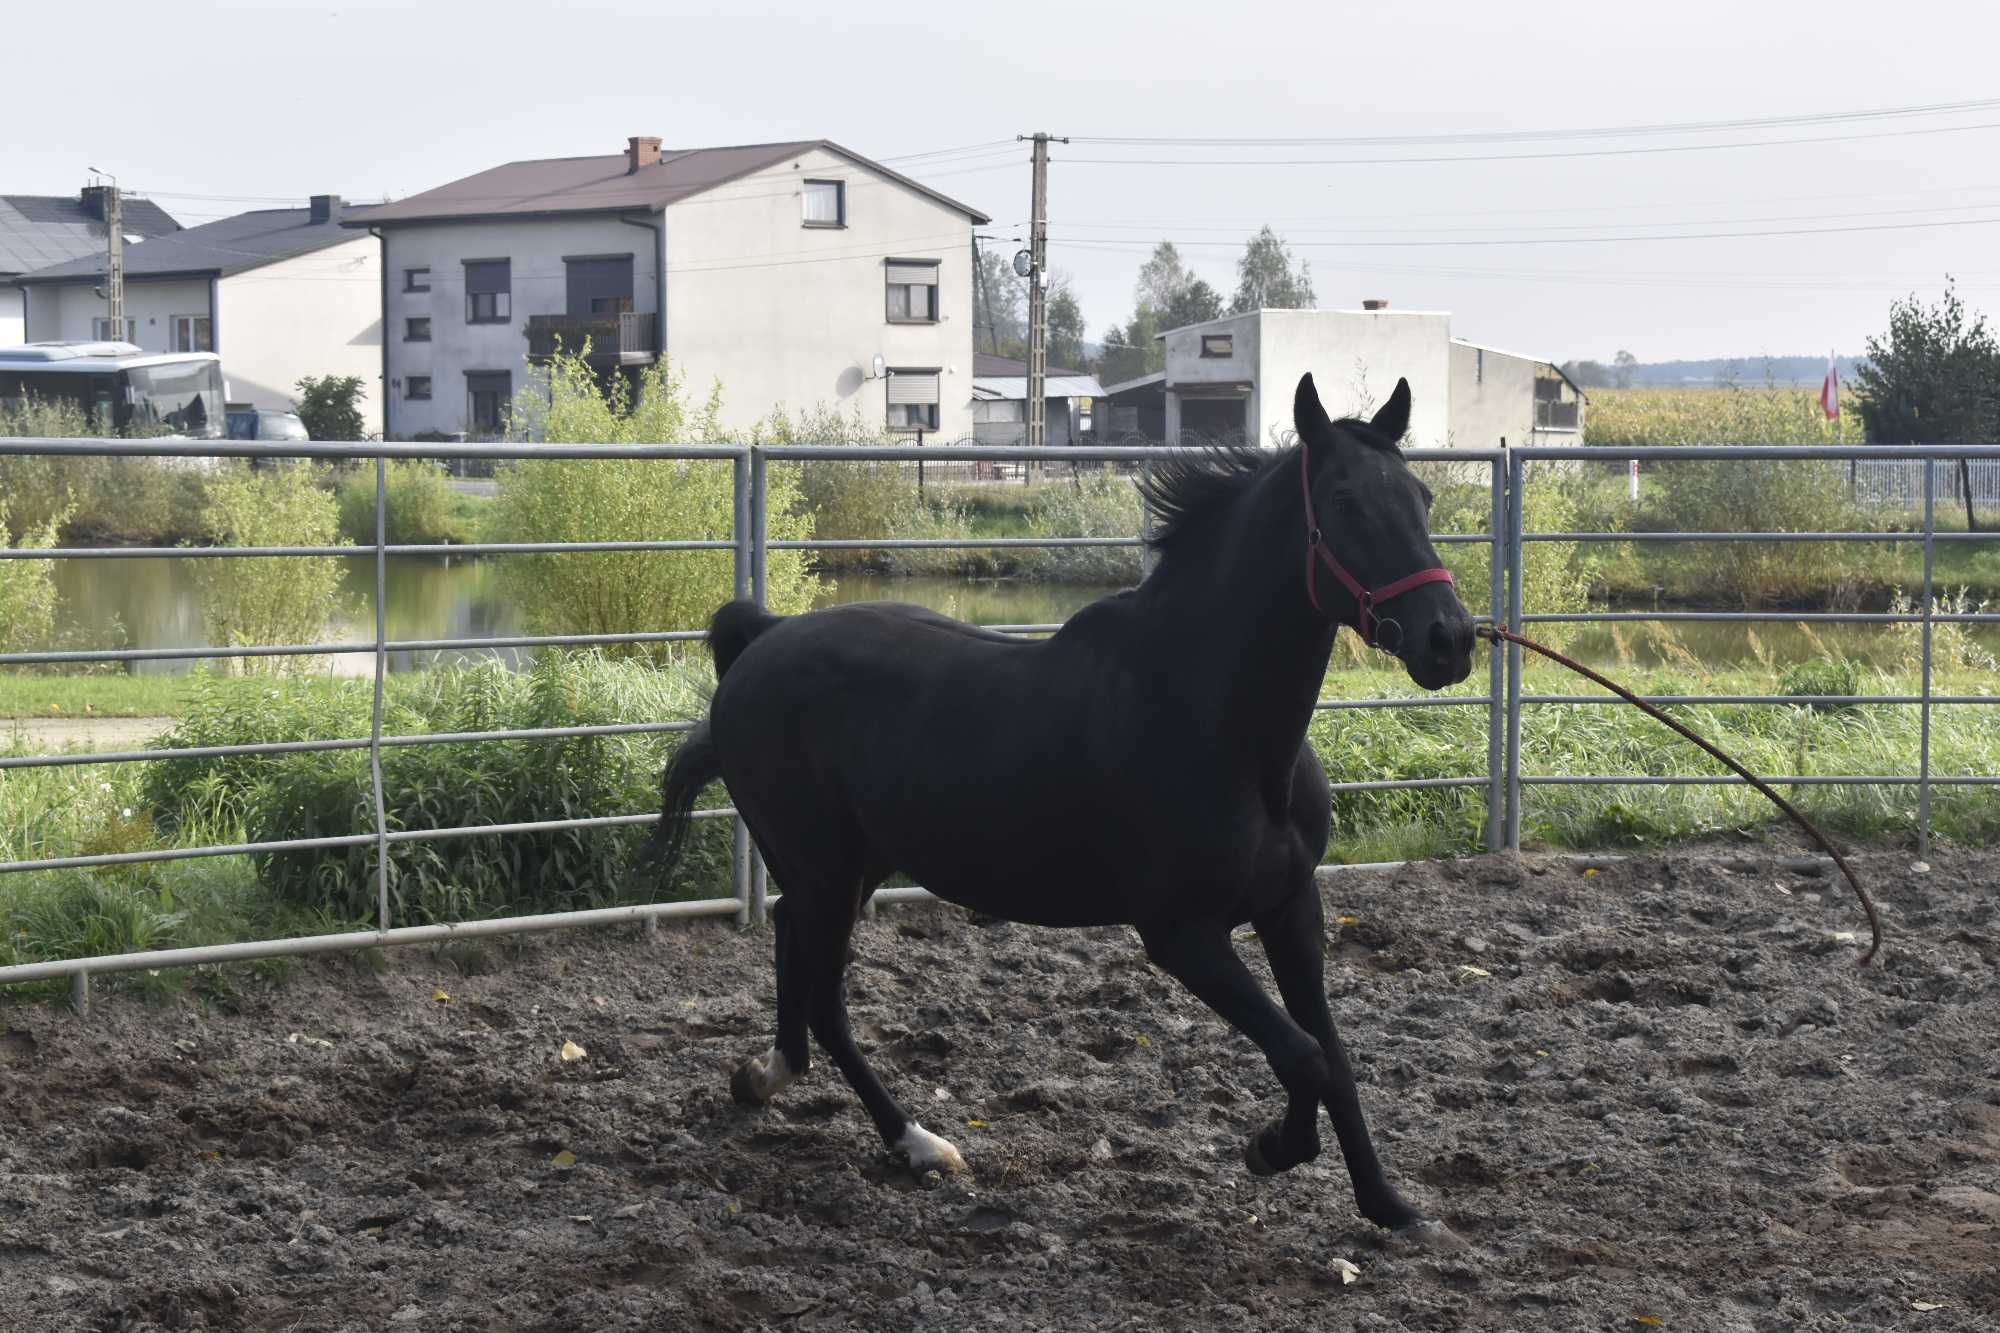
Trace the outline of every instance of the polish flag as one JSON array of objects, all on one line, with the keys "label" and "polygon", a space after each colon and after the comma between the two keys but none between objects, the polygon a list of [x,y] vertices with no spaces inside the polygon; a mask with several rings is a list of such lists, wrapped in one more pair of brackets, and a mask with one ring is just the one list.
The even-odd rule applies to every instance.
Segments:
[{"label": "polish flag", "polygon": [[1830,353],[1828,365],[1821,392],[1820,401],[1825,419],[1830,422],[1837,421],[1840,415],[1839,394],[1839,377],[1834,358]]}]

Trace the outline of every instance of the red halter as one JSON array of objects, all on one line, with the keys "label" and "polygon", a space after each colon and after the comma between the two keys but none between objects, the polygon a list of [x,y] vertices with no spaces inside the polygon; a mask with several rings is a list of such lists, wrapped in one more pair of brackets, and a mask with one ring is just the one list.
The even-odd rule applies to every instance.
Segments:
[{"label": "red halter", "polygon": [[1376,628],[1385,623],[1396,626],[1396,642],[1388,651],[1397,651],[1401,646],[1401,627],[1398,621],[1378,615],[1376,607],[1420,586],[1436,582],[1455,584],[1453,574],[1441,567],[1420,570],[1372,591],[1365,589],[1340,563],[1325,542],[1313,509],[1307,448],[1300,445],[1302,487],[1304,492],[1307,547],[1306,576],[1308,596],[1315,611],[1321,610],[1315,587],[1315,554],[1357,602],[1354,626],[1368,646],[1377,646]]}]

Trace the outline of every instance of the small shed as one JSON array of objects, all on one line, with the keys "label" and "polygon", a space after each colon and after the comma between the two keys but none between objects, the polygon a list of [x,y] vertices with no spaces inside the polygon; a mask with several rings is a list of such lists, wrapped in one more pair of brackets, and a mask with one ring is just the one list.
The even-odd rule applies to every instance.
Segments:
[{"label": "small shed", "polygon": [[1166,437],[1166,372],[1156,372],[1108,386],[1104,389],[1104,397],[1095,404],[1094,417],[1099,443],[1117,445],[1142,445],[1165,443]]},{"label": "small shed", "polygon": [[[1027,368],[1025,361],[978,352],[974,357],[973,411],[975,443],[990,445],[1012,445],[1026,442]],[[1046,443],[1052,447],[1076,444],[1086,430],[1092,429],[1095,404],[1106,393],[1095,377],[1083,371],[1049,366],[1045,378]]]}]

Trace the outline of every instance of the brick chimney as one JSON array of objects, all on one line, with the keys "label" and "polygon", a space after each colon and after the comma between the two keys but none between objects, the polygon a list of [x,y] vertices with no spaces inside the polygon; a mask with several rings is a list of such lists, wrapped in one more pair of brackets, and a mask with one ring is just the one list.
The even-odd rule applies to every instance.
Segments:
[{"label": "brick chimney", "polygon": [[1389,303],[1386,299],[1372,298],[1363,300],[1362,306],[1365,311],[1383,311],[1389,309]]},{"label": "brick chimney", "polygon": [[342,211],[342,198],[337,195],[323,194],[310,196],[310,223],[315,225],[338,222]]},{"label": "brick chimney", "polygon": [[80,203],[87,214],[93,219],[100,222],[105,220],[108,186],[86,186],[80,190]]},{"label": "brick chimney", "polygon": [[645,167],[659,164],[662,140],[657,137],[636,136],[628,138],[627,161],[627,174],[632,174]]}]

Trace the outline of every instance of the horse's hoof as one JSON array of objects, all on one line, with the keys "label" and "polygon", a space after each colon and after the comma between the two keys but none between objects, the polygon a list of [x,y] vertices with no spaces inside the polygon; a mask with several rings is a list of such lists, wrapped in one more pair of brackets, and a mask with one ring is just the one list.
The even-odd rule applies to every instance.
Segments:
[{"label": "horse's hoof", "polygon": [[907,1123],[904,1133],[894,1147],[905,1155],[913,1170],[920,1174],[933,1169],[947,1175],[965,1174],[969,1169],[956,1147],[948,1141],[926,1130],[913,1120]]},{"label": "horse's hoof", "polygon": [[1263,1132],[1260,1131],[1249,1138],[1245,1151],[1245,1164],[1251,1174],[1262,1177],[1272,1176],[1279,1173],[1279,1168],[1270,1164],[1266,1158],[1262,1149]]},{"label": "horse's hoof", "polygon": [[1450,1253],[1465,1250],[1469,1243],[1439,1220],[1420,1217],[1413,1221],[1390,1229],[1393,1240],[1409,1247],[1431,1253]]},{"label": "horse's hoof", "polygon": [[764,1091],[762,1073],[755,1058],[738,1065],[730,1079],[730,1089],[733,1100],[742,1105],[761,1105],[769,1101],[769,1094]]}]

